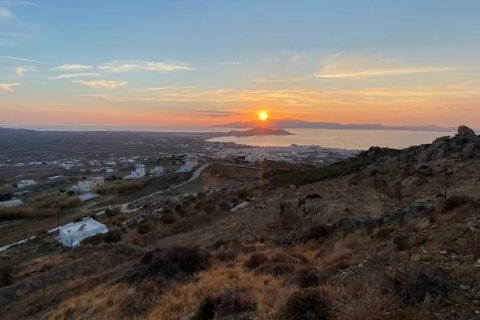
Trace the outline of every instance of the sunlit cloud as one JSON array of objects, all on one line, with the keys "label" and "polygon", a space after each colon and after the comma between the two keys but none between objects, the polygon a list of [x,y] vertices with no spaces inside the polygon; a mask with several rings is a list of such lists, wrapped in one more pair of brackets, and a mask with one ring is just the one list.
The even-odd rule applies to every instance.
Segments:
[{"label": "sunlit cloud", "polygon": [[177,71],[186,70],[196,70],[187,64],[183,62],[158,62],[152,61],[130,60],[114,60],[103,64],[98,67],[98,69],[110,72],[123,72],[142,71],[165,72]]},{"label": "sunlit cloud", "polygon": [[94,88],[101,88],[113,90],[123,86],[126,86],[128,83],[124,81],[104,80],[93,80],[89,81],[85,80],[76,80],[71,82],[79,84],[86,86]]},{"label": "sunlit cloud", "polygon": [[35,67],[31,66],[18,66],[15,68],[15,72],[18,77],[23,77],[25,73],[30,72],[37,72],[37,69]]},{"label": "sunlit cloud", "polygon": [[328,60],[325,64],[321,72],[314,76],[317,77],[327,79],[359,79],[373,77],[398,76],[403,75],[410,75],[428,73],[436,73],[456,71],[468,69],[467,67],[449,66],[407,66],[400,64],[394,59],[377,57],[373,56],[345,57],[343,55],[337,54]]},{"label": "sunlit cloud", "polygon": [[0,92],[4,91],[5,92],[10,92],[14,91],[14,87],[21,85],[20,83],[0,83]]},{"label": "sunlit cloud", "polygon": [[89,65],[71,64],[64,64],[53,68],[53,70],[58,71],[78,71],[91,69],[94,67]]},{"label": "sunlit cloud", "polygon": [[200,116],[218,118],[236,116],[241,115],[241,113],[233,111],[227,110],[221,110],[207,109],[195,108],[191,111],[193,112]]},{"label": "sunlit cloud", "polygon": [[96,77],[100,76],[100,73],[70,73],[66,74],[61,74],[54,77],[51,77],[51,79],[70,79],[84,77]]}]

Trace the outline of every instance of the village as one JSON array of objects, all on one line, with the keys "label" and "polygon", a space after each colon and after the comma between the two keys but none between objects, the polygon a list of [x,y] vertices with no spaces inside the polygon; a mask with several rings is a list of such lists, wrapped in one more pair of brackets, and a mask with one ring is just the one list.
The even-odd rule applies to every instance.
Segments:
[{"label": "village", "polygon": [[[221,193],[234,193],[255,184],[261,171],[264,175],[272,170],[294,168],[313,165],[320,166],[353,156],[357,151],[322,148],[314,146],[264,147],[243,146],[232,143],[217,143],[195,137],[169,136],[162,139],[161,147],[147,150],[134,141],[123,142],[125,146],[141,147],[131,154],[112,152],[87,155],[80,153],[75,157],[76,152],[72,149],[71,158],[52,159],[49,153],[45,160],[40,157],[32,161],[32,153],[25,158],[0,159],[0,213],[3,217],[0,227],[3,232],[0,243],[0,251],[34,237],[40,232],[46,232],[66,247],[79,246],[82,240],[97,233],[105,233],[109,230],[144,221],[146,217],[168,216],[169,210],[190,197],[205,194],[207,199]],[[247,200],[228,203],[228,210],[237,211],[248,205]],[[240,176],[233,174],[240,169],[247,171]],[[24,219],[9,219],[10,214]],[[174,153],[164,152],[168,145]],[[66,231],[72,238],[65,237]],[[112,220],[112,211],[116,217]]]}]

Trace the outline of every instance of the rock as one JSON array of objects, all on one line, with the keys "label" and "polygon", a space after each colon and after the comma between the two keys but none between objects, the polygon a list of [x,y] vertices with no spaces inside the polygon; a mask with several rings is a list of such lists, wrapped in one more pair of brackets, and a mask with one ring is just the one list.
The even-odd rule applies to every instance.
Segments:
[{"label": "rock", "polygon": [[480,230],[480,224],[476,222],[471,221],[467,223],[467,226],[469,230],[473,233],[479,232]]},{"label": "rock", "polygon": [[470,128],[464,125],[458,127],[458,131],[456,135],[456,136],[467,137],[473,137],[475,136],[475,132]]},{"label": "rock", "polygon": [[433,174],[433,171],[431,167],[425,164],[421,164],[416,167],[416,171],[420,174],[424,176],[429,176]]},{"label": "rock", "polygon": [[420,178],[416,176],[411,176],[406,178],[401,182],[401,186],[408,188],[409,188],[416,185],[420,180]]},{"label": "rock", "polygon": [[462,151],[462,156],[464,156],[466,158],[470,158],[472,157],[476,147],[477,147],[476,144],[472,143],[469,143],[465,145]]}]

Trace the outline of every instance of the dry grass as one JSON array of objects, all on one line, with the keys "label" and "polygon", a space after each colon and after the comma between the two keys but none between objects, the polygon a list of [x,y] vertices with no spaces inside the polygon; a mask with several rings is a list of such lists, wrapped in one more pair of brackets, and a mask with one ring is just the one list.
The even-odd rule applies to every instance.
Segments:
[{"label": "dry grass", "polygon": [[44,315],[41,319],[53,319],[57,320],[64,319],[115,319],[119,318],[118,310],[119,302],[123,301],[130,295],[135,294],[135,289],[124,284],[117,284],[112,286],[104,285],[100,286],[83,294],[70,298],[61,303],[58,308]]},{"label": "dry grass", "polygon": [[203,300],[210,295],[220,294],[223,290],[242,291],[251,296],[257,304],[257,312],[266,319],[276,319],[276,315],[279,309],[284,303],[289,296],[295,289],[295,287],[283,286],[282,281],[270,275],[256,275],[245,271],[243,267],[238,266],[230,268],[224,266],[200,273],[197,281],[175,286],[168,289],[158,302],[157,305],[146,319],[153,319],[174,320],[181,319],[196,311]]}]

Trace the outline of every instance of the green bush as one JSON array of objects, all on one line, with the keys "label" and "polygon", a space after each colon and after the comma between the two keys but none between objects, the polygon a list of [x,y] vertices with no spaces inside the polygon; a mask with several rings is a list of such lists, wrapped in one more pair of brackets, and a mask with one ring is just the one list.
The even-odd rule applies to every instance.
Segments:
[{"label": "green bush", "polygon": [[175,217],[173,213],[164,213],[161,217],[160,219],[163,223],[168,224],[174,223],[176,221]]},{"label": "green bush", "polygon": [[151,228],[149,224],[138,224],[137,227],[137,233],[141,235],[145,234],[151,231]]},{"label": "green bush", "polygon": [[117,230],[111,230],[107,232],[104,236],[104,241],[108,243],[112,243],[121,241],[122,239],[122,231],[119,229],[115,229]]},{"label": "green bush", "polygon": [[92,244],[90,245],[95,245],[101,243],[104,239],[104,234],[102,234],[100,233],[86,238],[81,241],[81,244],[85,245]]},{"label": "green bush", "polygon": [[1,265],[0,268],[0,288],[6,286],[7,286],[13,283],[13,278],[12,274],[13,272],[13,268],[9,265]]}]

